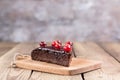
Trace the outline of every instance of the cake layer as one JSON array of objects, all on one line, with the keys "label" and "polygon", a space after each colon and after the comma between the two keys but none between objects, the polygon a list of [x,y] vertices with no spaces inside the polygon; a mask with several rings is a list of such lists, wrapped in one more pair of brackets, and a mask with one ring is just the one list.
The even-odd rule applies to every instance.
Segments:
[{"label": "cake layer", "polygon": [[68,53],[62,50],[57,50],[50,48],[37,48],[33,50],[31,54],[31,56],[33,60],[42,61],[50,63],[52,63],[64,66],[69,66],[69,65],[71,61],[71,55],[72,57],[71,53]]}]

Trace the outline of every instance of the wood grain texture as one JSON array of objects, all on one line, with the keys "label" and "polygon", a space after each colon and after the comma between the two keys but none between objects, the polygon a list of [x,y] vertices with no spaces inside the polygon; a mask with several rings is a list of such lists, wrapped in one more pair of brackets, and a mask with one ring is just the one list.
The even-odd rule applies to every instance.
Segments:
[{"label": "wood grain texture", "polygon": [[108,43],[99,43],[100,46],[107,52],[112,56],[119,62],[120,62],[120,43],[111,42],[113,43],[110,42]]},{"label": "wood grain texture", "polygon": [[30,80],[83,80],[80,74],[78,75],[69,76],[63,75],[65,76],[61,75],[52,74],[48,73],[40,72],[33,71],[32,76],[31,74]]},{"label": "wood grain texture", "polygon": [[[17,51],[18,53],[22,53],[26,54],[31,52],[30,51],[33,47],[34,46],[30,46],[28,45],[26,49],[26,46],[23,46],[27,44],[20,44],[18,45],[14,48],[5,54],[0,58],[0,72],[3,74],[0,74],[0,80],[28,80],[31,74],[31,70],[27,70],[15,68],[11,68],[10,66],[12,61],[13,61],[13,58]],[[24,53],[25,51],[27,53]]]},{"label": "wood grain texture", "polygon": [[45,73],[42,73],[34,71],[32,75],[31,76],[30,80],[83,80],[81,76],[81,75],[66,76],[60,75]]},{"label": "wood grain texture", "polygon": [[9,48],[13,47],[19,43],[11,42],[0,42],[0,48],[11,47]]},{"label": "wood grain texture", "polygon": [[5,42],[0,42],[0,56],[4,55],[5,53],[11,49],[19,43],[17,43]]},{"label": "wood grain texture", "polygon": [[92,42],[76,43],[78,42],[74,43],[75,51],[77,57],[83,57],[89,59],[97,60],[102,61],[102,68],[98,70],[93,71],[85,73],[84,74],[84,79],[87,80],[118,80],[120,77],[120,71],[119,73],[120,69],[120,65],[113,57],[108,54],[100,47],[96,44]]}]

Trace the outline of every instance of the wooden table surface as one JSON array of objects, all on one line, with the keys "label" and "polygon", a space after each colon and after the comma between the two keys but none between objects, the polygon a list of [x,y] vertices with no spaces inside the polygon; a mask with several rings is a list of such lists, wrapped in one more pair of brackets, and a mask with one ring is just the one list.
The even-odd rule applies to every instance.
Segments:
[{"label": "wooden table surface", "polygon": [[[0,80],[119,80],[120,78],[120,43],[114,42],[108,43],[104,43],[86,42],[74,42],[73,48],[75,53],[75,57],[84,58],[89,59],[102,61],[102,68],[97,70],[92,71],[80,74],[71,76],[65,76],[52,74],[41,72],[37,72],[32,70],[28,70],[16,68],[12,68],[11,69],[10,64],[13,59],[13,57],[15,53],[13,53],[14,48],[12,47],[18,47],[22,46],[23,50],[24,48],[27,53],[30,53],[30,51],[33,47],[33,43],[11,43],[1,42],[0,45]],[[18,48],[19,52],[20,51],[22,50]]]}]

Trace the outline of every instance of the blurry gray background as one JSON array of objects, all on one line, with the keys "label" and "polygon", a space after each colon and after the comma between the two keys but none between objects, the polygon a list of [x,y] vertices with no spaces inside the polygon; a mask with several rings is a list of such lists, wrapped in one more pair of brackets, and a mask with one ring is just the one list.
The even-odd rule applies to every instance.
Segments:
[{"label": "blurry gray background", "polygon": [[63,41],[67,40],[76,41],[119,41],[120,39],[120,0],[0,0],[0,41],[8,41],[19,42],[34,41],[38,41],[43,40],[50,41],[55,39],[59,39]]}]

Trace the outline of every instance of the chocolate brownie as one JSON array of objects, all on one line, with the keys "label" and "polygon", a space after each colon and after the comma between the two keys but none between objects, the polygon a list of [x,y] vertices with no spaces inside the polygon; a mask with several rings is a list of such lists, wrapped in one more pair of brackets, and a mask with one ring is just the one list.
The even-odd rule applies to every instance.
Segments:
[{"label": "chocolate brownie", "polygon": [[31,52],[31,56],[33,60],[42,61],[50,63],[52,63],[64,66],[68,67],[71,61],[71,55],[72,57],[71,53],[65,52],[62,48],[61,50],[57,50],[51,47],[47,47],[43,48],[40,47],[35,49]]},{"label": "chocolate brownie", "polygon": [[31,54],[32,60],[41,61],[45,62],[52,63],[64,66],[67,66],[67,68],[70,64],[72,56],[71,52],[72,48],[72,42],[69,41],[67,42],[66,43],[63,47],[63,44],[60,42],[62,41],[60,41],[56,40],[58,41],[53,41],[51,45],[52,46],[47,46],[47,45],[44,41],[40,42],[40,47],[37,48],[32,51]]}]

